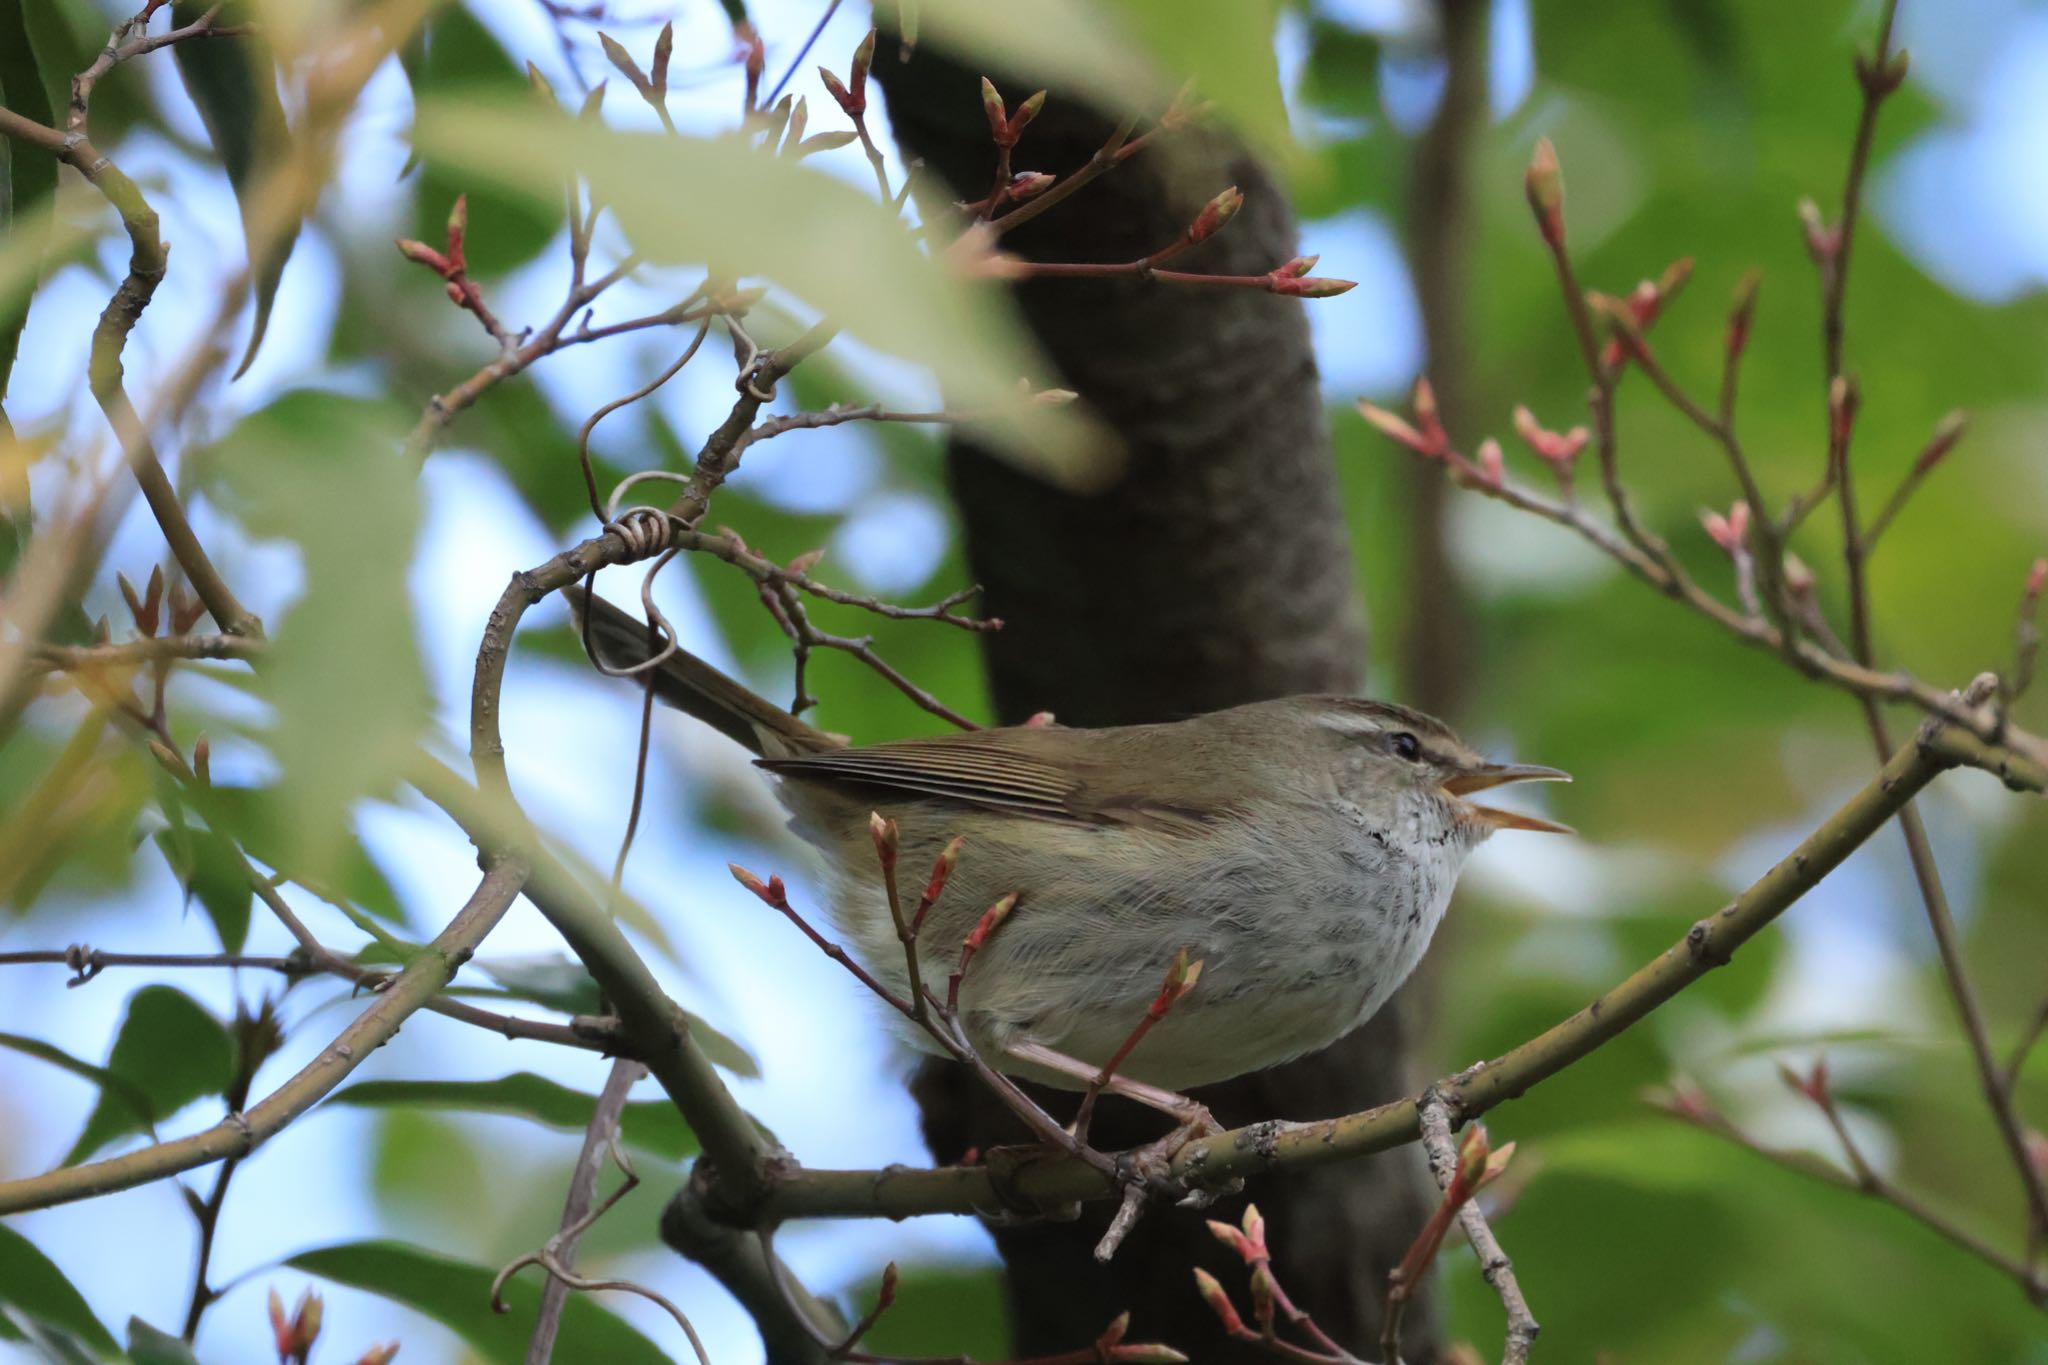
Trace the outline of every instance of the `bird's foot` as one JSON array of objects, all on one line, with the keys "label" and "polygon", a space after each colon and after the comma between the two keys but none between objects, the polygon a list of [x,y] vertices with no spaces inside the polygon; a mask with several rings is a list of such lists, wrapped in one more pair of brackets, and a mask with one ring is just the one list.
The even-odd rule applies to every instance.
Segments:
[{"label": "bird's foot", "polygon": [[1192,1208],[1205,1208],[1230,1189],[1195,1184],[1174,1170],[1174,1161],[1189,1144],[1222,1129],[1205,1106],[1182,1096],[1175,1112],[1180,1121],[1174,1129],[1159,1139],[1116,1156],[1116,1176],[1123,1193],[1121,1204],[1095,1249],[1096,1260],[1105,1262],[1112,1258],[1151,1198],[1161,1198]]}]

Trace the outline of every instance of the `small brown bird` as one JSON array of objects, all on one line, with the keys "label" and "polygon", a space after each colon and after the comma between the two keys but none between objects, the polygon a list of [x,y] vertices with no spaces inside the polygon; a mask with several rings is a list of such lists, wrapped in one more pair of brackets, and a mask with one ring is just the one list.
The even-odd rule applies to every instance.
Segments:
[{"label": "small brown bird", "polygon": [[[1204,964],[1200,982],[1127,1058],[1112,1088],[1178,1114],[1187,1106],[1171,1093],[1280,1063],[1331,1043],[1371,1017],[1416,966],[1442,918],[1466,854],[1497,829],[1569,832],[1564,825],[1469,802],[1469,794],[1507,782],[1570,779],[1556,768],[1487,762],[1438,720],[1399,705],[1339,696],[1291,696],[1167,723],[1096,729],[1012,726],[849,748],[680,650],[655,667],[655,694],[747,747],[776,778],[795,831],[824,855],[835,921],[870,972],[902,994],[908,977],[877,869],[868,818],[876,811],[898,823],[905,866],[925,868],[956,835],[966,840],[955,871],[921,938],[925,979],[943,981],[982,910],[1012,891],[1020,900],[964,981],[959,1015],[978,1052],[1000,1071],[1066,1088],[1082,1089],[1129,1034],[1159,990],[1164,965],[1181,949]],[[568,596],[599,662],[618,670],[650,658],[646,623],[573,589]]]}]

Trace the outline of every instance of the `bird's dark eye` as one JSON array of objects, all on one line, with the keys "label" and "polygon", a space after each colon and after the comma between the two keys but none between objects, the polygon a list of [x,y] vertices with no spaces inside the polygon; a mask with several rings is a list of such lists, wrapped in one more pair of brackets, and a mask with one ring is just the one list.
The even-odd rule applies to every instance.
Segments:
[{"label": "bird's dark eye", "polygon": [[1393,733],[1388,740],[1393,753],[1405,760],[1412,761],[1419,761],[1422,755],[1422,748],[1416,735],[1403,731]]}]

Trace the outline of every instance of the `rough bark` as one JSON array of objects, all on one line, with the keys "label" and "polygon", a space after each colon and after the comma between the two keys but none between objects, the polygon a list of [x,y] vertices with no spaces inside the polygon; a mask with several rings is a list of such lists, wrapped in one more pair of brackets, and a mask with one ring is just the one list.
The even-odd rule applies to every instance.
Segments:
[{"label": "rough bark", "polygon": [[[973,571],[1007,629],[983,639],[996,708],[1009,721],[1049,708],[1065,723],[1088,725],[1165,719],[1272,695],[1358,689],[1366,660],[1362,617],[1305,319],[1298,303],[1247,290],[1202,290],[1099,280],[1027,282],[1016,295],[1026,321],[1059,374],[1122,437],[1130,457],[1121,481],[1094,497],[1057,492],[956,438],[948,465]],[[1200,1225],[1254,1198],[1268,1215],[1283,1281],[1334,1335],[1371,1354],[1387,1277],[1434,1202],[1418,1152],[1412,1149],[1366,1162],[1265,1178],[1209,1214],[1153,1208],[1109,1267],[1090,1256],[1107,1210],[1092,1208],[1076,1223],[1030,1222],[996,1228],[1021,1353],[1071,1349],[1128,1308],[1134,1338],[1169,1339],[1205,1363],[1259,1358],[1221,1337],[1193,1290],[1189,1265],[1203,1263],[1240,1288],[1244,1277]],[[1248,195],[1244,211],[1218,238],[1183,259],[1191,269],[1258,273],[1295,253],[1295,228],[1284,195],[1256,160],[1219,134],[1180,135],[1167,156],[1149,149],[1003,243],[1028,258],[1128,260],[1170,241],[1214,192],[1234,182]],[[1199,1093],[1225,1125],[1267,1117],[1308,1118],[1369,1106],[1409,1090],[1406,1013],[1399,999],[1369,1025],[1322,1054]],[[972,73],[925,49],[903,64],[887,42],[876,63],[899,141],[962,198],[980,197],[990,185],[992,155]],[[915,1084],[936,1159],[1017,1139],[1007,1116],[957,1067],[932,1065]],[[1108,133],[1107,122],[1056,95],[1018,148],[1017,168],[1065,171],[1082,164]],[[1104,1145],[1127,1145],[1158,1134],[1157,1117],[1106,1103],[1094,1131]],[[1408,1317],[1411,1361],[1431,1359],[1436,1317],[1428,1299]]]}]

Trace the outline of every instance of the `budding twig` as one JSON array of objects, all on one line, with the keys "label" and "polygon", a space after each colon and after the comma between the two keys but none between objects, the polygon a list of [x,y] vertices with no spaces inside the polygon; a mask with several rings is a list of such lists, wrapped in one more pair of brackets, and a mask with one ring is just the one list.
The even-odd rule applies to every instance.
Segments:
[{"label": "budding twig", "polygon": [[1071,1128],[1078,1139],[1085,1140],[1094,1107],[1103,1089],[1154,1025],[1164,1018],[1187,992],[1198,982],[1204,964],[1198,960],[1190,963],[1187,948],[1178,950],[1170,962],[1160,990],[1129,1034],[1089,1082],[1079,1106]]}]

